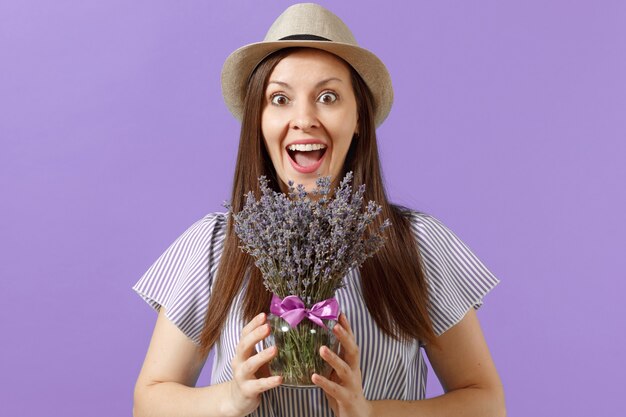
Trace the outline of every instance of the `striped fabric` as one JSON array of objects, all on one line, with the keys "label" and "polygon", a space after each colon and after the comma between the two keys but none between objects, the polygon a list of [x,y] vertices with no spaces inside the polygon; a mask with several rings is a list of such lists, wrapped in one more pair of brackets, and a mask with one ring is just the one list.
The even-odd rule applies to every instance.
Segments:
[{"label": "striped fabric", "polygon": [[[155,262],[132,288],[157,312],[161,305],[166,307],[166,316],[186,335],[198,345],[211,290],[211,286],[220,260],[226,228],[226,213],[210,213],[189,227]],[[460,239],[437,219],[427,214],[415,211],[410,213],[412,228],[420,248],[429,287],[429,295],[432,305],[429,312],[438,336],[461,320],[470,307],[478,308],[482,303],[482,298],[499,282],[496,278]],[[382,333],[368,312],[363,299],[358,270],[351,270],[344,279],[346,285],[337,292],[336,296],[353,329],[361,354],[361,367],[364,393],[367,399],[389,399],[412,400],[423,399],[425,395],[427,369],[423,357],[423,348],[418,341],[404,342],[394,340]],[[319,388],[296,388],[280,386],[263,394],[261,405],[251,416],[333,416],[323,393]],[[243,295],[242,290],[234,302],[219,340],[214,349],[215,355],[212,371],[212,384],[221,383],[232,379],[231,361],[244,324],[238,309]],[[263,349],[259,343],[257,350]]]}]

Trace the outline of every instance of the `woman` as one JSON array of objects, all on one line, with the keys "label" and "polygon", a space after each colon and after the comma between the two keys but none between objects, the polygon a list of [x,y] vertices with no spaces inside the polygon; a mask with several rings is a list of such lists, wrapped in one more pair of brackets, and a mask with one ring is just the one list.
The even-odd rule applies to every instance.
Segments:
[{"label": "woman", "polygon": [[[329,380],[314,374],[311,382],[320,388],[291,388],[281,385],[281,377],[270,376],[266,365],[277,353],[273,347],[263,350],[261,342],[269,333],[266,317],[271,298],[250,258],[239,250],[236,237],[224,213],[210,213],[179,237],[132,288],[160,312],[148,352],[136,385],[134,415],[237,416],[251,415],[266,416],[381,416],[438,415],[499,416],[505,414],[502,388],[474,311],[498,281],[454,234],[432,216],[391,205],[386,198],[380,172],[375,129],[386,118],[392,103],[392,90],[388,73],[378,57],[358,47],[346,25],[328,10],[311,3],[291,6],[274,22],[264,41],[238,49],[226,61],[222,76],[223,94],[232,113],[243,121],[232,196],[233,212],[243,208],[243,195],[252,188],[258,192],[258,176],[268,176],[275,190],[284,190],[289,179],[313,189],[318,175],[329,176],[336,182],[348,171],[354,171],[354,185],[367,184],[365,200],[374,200],[383,206],[382,218],[390,218],[393,226],[387,243],[379,254],[345,276],[345,286],[336,293],[343,312],[334,331],[343,346],[339,356],[321,348],[320,355],[335,369]],[[421,353],[424,348],[447,394],[424,401],[426,367]],[[216,351],[211,386],[194,388],[210,348]]]}]

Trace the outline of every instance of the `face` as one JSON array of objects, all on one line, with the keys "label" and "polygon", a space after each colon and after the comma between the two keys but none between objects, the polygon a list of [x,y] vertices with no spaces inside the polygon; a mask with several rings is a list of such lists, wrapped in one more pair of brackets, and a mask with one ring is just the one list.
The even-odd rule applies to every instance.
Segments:
[{"label": "face", "polygon": [[265,145],[277,174],[282,183],[281,188],[286,192],[288,180],[293,180],[295,184],[303,184],[309,192],[313,190],[318,176],[331,176],[331,180],[335,180],[342,170],[353,136],[358,128],[357,106],[348,65],[330,53],[314,49],[302,49],[294,52],[282,59],[270,74],[264,100],[261,122],[261,127]]}]

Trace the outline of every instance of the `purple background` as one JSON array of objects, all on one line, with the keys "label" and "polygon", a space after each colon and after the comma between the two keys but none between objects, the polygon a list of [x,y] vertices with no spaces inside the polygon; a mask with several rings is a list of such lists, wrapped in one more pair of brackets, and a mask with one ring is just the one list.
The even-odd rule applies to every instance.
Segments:
[{"label": "purple background", "polygon": [[[290,2],[233,1],[222,4],[206,1],[26,1],[0,2],[0,190],[1,280],[0,414],[4,416],[130,416],[134,387],[157,315],[130,288],[178,235],[229,197],[239,126],[222,102],[219,79],[222,62],[236,47],[262,39],[271,22]],[[350,26],[360,44],[378,54],[390,70],[397,95],[391,115],[379,131],[385,178],[392,200],[434,214],[457,233],[502,281],[478,313],[506,390],[509,416],[615,416],[623,390],[624,355],[626,192],[626,5],[622,1],[427,2],[351,1],[323,2]],[[206,366],[198,384],[208,384],[210,367]],[[431,376],[430,396],[441,391]]]}]

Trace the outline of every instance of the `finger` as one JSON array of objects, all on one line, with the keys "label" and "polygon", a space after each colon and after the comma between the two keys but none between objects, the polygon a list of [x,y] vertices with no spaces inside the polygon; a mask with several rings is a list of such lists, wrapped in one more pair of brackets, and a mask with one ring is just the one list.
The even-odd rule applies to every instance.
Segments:
[{"label": "finger", "polygon": [[339,318],[339,322],[348,333],[349,335],[354,336],[352,329],[348,320],[345,314],[343,313],[342,312]]},{"label": "finger", "polygon": [[264,323],[266,318],[265,313],[261,313],[256,316],[242,329],[241,334],[242,337],[248,334],[256,328]]},{"label": "finger", "polygon": [[342,356],[347,364],[353,369],[357,369],[360,365],[360,355],[358,346],[355,339],[353,335],[349,334],[345,328],[341,325],[336,325],[333,327],[333,331],[339,341],[341,345]]},{"label": "finger", "polygon": [[[339,416],[340,414],[338,408],[338,404],[336,398],[329,394],[325,392],[324,395],[325,396],[332,411],[334,416]],[[317,374],[313,374],[312,377],[312,382],[317,385],[321,382],[319,381],[315,382],[315,378],[322,378],[322,377]],[[329,378],[324,378],[324,379],[328,381],[332,382],[334,381],[327,379]]]},{"label": "finger", "polygon": [[239,389],[244,397],[249,398],[254,398],[263,392],[276,387],[283,383],[283,376],[276,375],[268,378],[250,379],[239,384]]},{"label": "finger", "polygon": [[270,332],[270,327],[268,323],[266,323],[255,328],[244,336],[242,336],[237,346],[236,353],[236,357],[242,362],[251,356],[255,350],[255,345],[262,340],[268,336]]},{"label": "finger", "polygon": [[271,376],[271,377],[249,380],[244,383],[242,387],[242,392],[244,392],[244,395],[251,397],[255,396],[265,391],[269,390],[278,386],[282,384],[283,380],[282,376]]},{"label": "finger", "polygon": [[334,399],[339,402],[342,402],[346,394],[345,395],[346,390],[338,384],[316,373],[314,373],[311,378],[312,382],[316,385],[320,387],[326,394]]},{"label": "finger", "polygon": [[256,377],[255,375],[263,365],[267,363],[275,357],[277,353],[277,348],[274,345],[254,355],[253,355],[244,362],[241,367],[242,376],[243,376],[247,379],[251,379]]},{"label": "finger", "polygon": [[244,336],[242,336],[237,346],[236,354],[240,359],[245,360],[254,354],[255,350],[255,345],[269,335],[270,331],[270,327],[268,323],[265,323],[255,328]]},{"label": "finger", "polygon": [[339,379],[345,383],[349,383],[351,381],[350,374],[352,370],[350,366],[336,354],[327,347],[323,345],[320,349],[320,354],[323,359],[333,368]]}]

